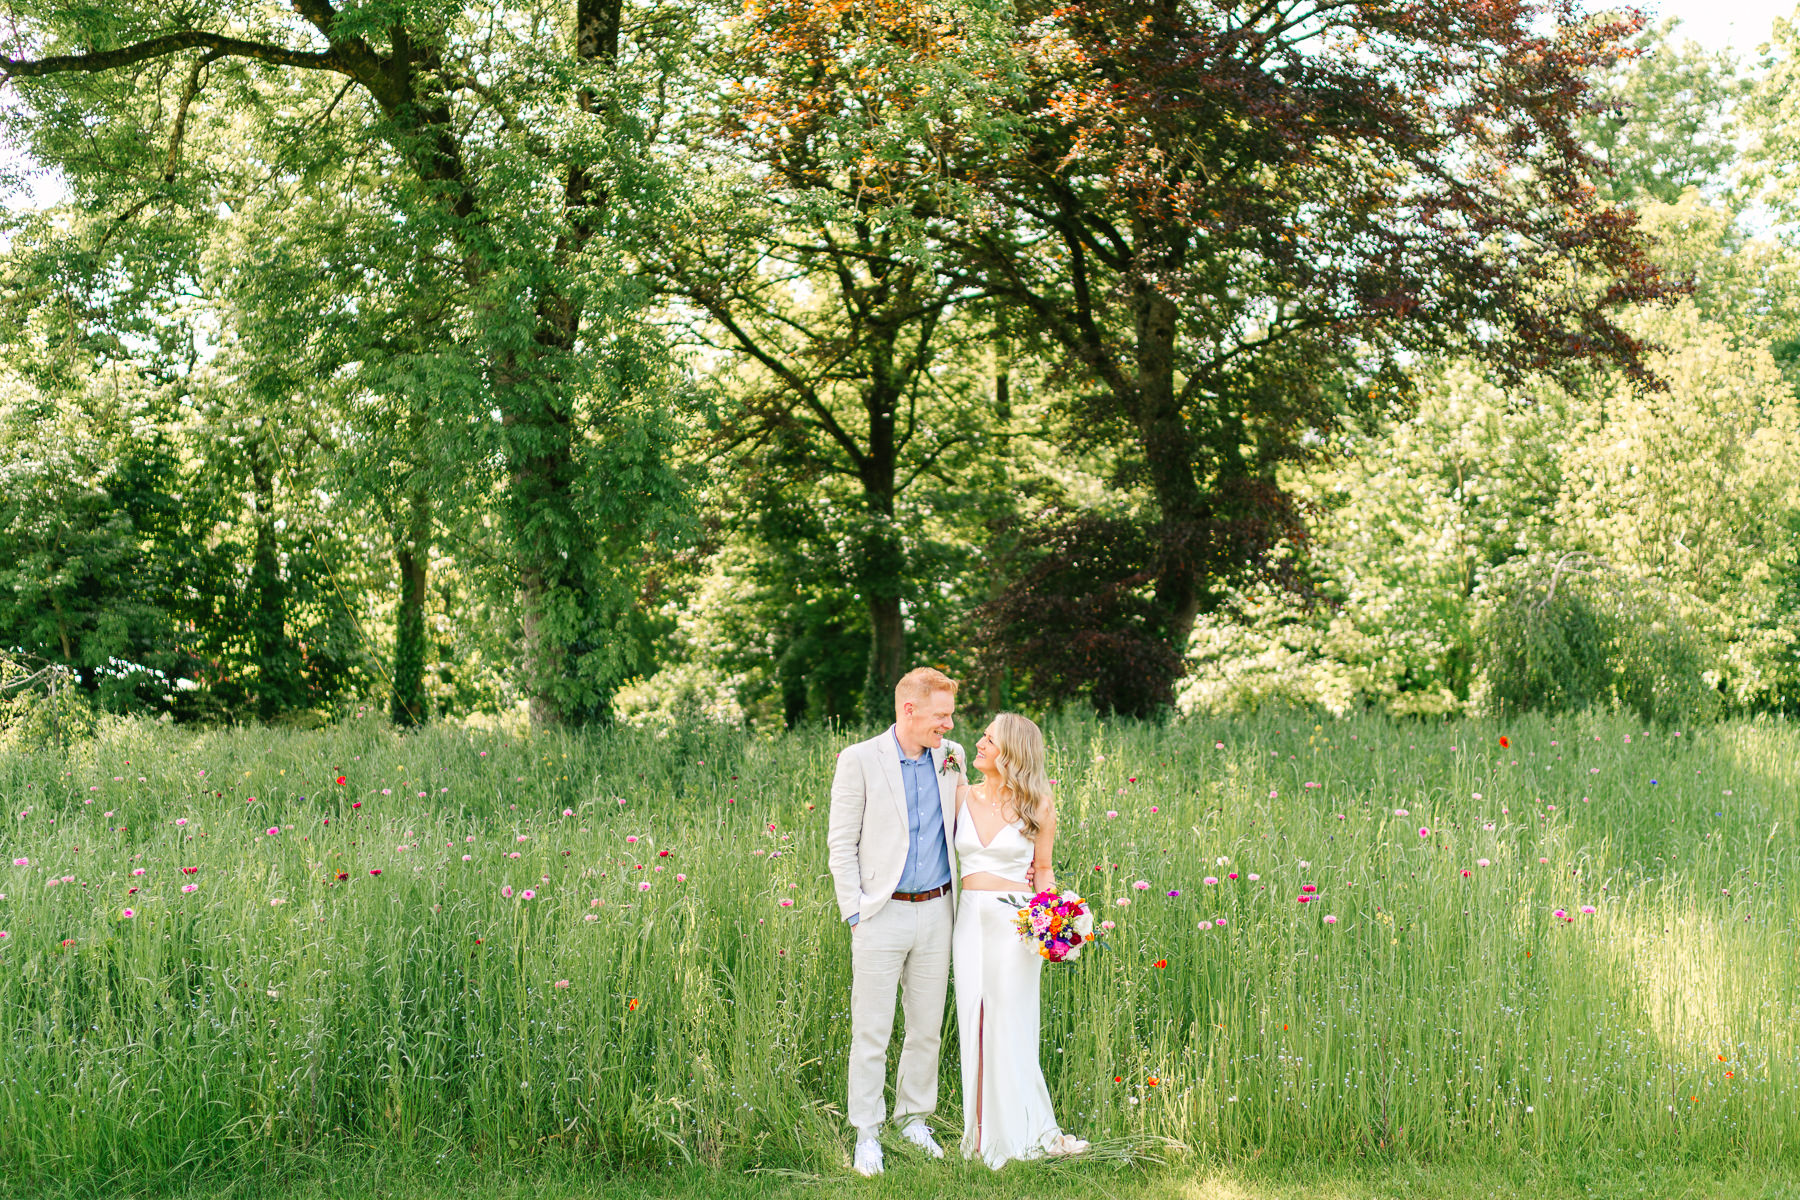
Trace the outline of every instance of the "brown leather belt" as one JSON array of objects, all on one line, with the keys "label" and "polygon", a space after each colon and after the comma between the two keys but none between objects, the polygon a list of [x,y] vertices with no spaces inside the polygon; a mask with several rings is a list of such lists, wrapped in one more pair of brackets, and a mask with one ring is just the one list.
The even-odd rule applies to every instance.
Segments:
[{"label": "brown leather belt", "polygon": [[921,902],[942,896],[950,892],[952,886],[947,883],[936,888],[922,892],[894,892],[890,899],[912,902]]}]

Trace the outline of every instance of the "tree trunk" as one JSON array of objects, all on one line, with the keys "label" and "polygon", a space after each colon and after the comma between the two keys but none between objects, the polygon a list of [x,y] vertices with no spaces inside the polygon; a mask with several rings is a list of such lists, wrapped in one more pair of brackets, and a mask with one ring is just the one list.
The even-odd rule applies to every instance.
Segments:
[{"label": "tree trunk", "polygon": [[[544,362],[574,351],[583,317],[579,305],[553,291],[538,303],[537,363],[518,401],[508,407],[503,419],[514,439],[513,506],[526,543],[521,581],[523,664],[533,729],[561,724],[569,717],[557,686],[566,672],[571,630],[557,627],[558,593],[581,585],[570,566],[578,568],[580,523],[571,510],[575,476],[573,406],[560,381],[545,377]],[[592,236],[607,199],[580,164],[571,166],[565,185],[565,208],[572,227],[557,239],[554,256],[561,264],[573,260]],[[614,62],[618,55],[623,0],[574,0],[575,55],[582,60]],[[575,96],[580,111],[591,114],[599,100],[591,89],[581,88]]]},{"label": "tree trunk", "polygon": [[[1009,437],[1012,416],[1010,367],[1012,363],[1012,346],[1006,314],[1003,308],[996,316],[994,348],[994,418],[996,459],[1003,494],[1013,495],[1009,486],[1012,476]],[[1008,582],[1005,555],[994,553],[991,544],[986,558],[988,566],[988,601],[992,602],[1001,595]],[[1004,669],[996,668],[989,673],[985,682],[986,709],[989,715],[999,713],[1005,701]]]},{"label": "tree trunk", "polygon": [[864,700],[864,719],[877,719],[892,708],[894,688],[906,671],[905,629],[901,606],[906,573],[905,550],[894,518],[898,479],[898,454],[896,408],[901,397],[893,379],[894,332],[890,329],[871,334],[869,362],[871,382],[863,397],[870,429],[869,450],[859,468],[870,525],[864,541],[857,581],[868,608],[871,625],[871,650]]},{"label": "tree trunk", "polygon": [[1184,652],[1203,601],[1204,591],[1198,541],[1209,511],[1194,474],[1194,445],[1175,387],[1176,304],[1151,287],[1142,286],[1135,298],[1137,391],[1133,406],[1152,490],[1161,512],[1160,561],[1157,565],[1156,599],[1168,623],[1166,635],[1179,654]]},{"label": "tree trunk", "polygon": [[579,534],[568,513],[573,462],[567,415],[540,401],[527,411],[508,411],[502,421],[516,448],[508,502],[517,536],[521,543],[522,671],[533,729],[556,727],[566,719],[558,685],[564,674],[571,631],[557,626],[554,609],[558,592],[566,588],[569,561],[581,548],[570,543]]},{"label": "tree trunk", "polygon": [[905,568],[904,551],[890,517],[881,523],[866,540],[862,584],[871,624],[871,654],[865,694],[865,717],[876,718],[885,713],[893,702],[893,690],[906,670],[906,644],[901,592]]},{"label": "tree trunk", "polygon": [[268,720],[299,702],[301,689],[295,656],[285,634],[286,586],[282,576],[274,512],[273,473],[265,459],[266,448],[258,440],[249,447],[249,464],[256,510],[250,582],[251,596],[250,627],[258,670],[256,709],[259,719]]},{"label": "tree trunk", "polygon": [[396,724],[409,727],[421,724],[429,716],[423,680],[426,649],[425,610],[430,539],[431,511],[429,496],[422,490],[414,491],[407,514],[407,522],[397,542],[396,559],[400,585],[400,600],[396,618],[391,717]]}]

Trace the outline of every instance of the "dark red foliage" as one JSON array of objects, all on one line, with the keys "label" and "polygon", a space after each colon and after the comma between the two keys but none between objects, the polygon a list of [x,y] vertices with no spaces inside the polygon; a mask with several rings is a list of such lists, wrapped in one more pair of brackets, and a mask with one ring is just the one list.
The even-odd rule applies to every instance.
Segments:
[{"label": "dark red foliage", "polygon": [[1155,542],[1132,523],[1095,516],[1052,513],[1041,518],[1028,541],[1036,550],[1038,558],[995,598],[978,609],[978,658],[983,674],[1009,673],[1015,691],[1048,706],[1086,698],[1100,711],[1144,716],[1170,704],[1181,662],[1150,593],[1155,577]]},{"label": "dark red foliage", "polygon": [[1196,618],[1298,524],[1278,480],[1279,465],[1318,454],[1319,432],[1394,380],[1419,353],[1476,356],[1504,380],[1600,362],[1650,386],[1645,348],[1615,322],[1618,309],[1681,291],[1658,274],[1632,212],[1606,204],[1592,184],[1598,169],[1576,136],[1594,75],[1642,24],[1634,13],[1589,20],[1565,0],[1327,0],[1258,4],[1164,0],[1084,0],[1028,7],[1019,45],[1031,80],[1026,115],[996,153],[971,163],[968,182],[989,200],[958,243],[971,271],[1093,383],[1076,429],[1116,429],[1122,477],[1154,498],[1154,598],[1164,636],[1183,648]]}]

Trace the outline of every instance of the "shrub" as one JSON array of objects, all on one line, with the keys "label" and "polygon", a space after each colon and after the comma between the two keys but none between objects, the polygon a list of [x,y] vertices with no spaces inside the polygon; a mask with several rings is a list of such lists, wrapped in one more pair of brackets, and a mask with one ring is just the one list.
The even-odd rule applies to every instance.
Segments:
[{"label": "shrub", "polygon": [[1535,555],[1502,565],[1487,576],[1476,623],[1477,656],[1484,704],[1502,716],[1530,711],[1557,713],[1597,706],[1617,706],[1636,712],[1644,721],[1666,724],[1716,715],[1720,699],[1706,678],[1709,656],[1703,639],[1683,616],[1675,599],[1648,580],[1585,553],[1573,552],[1550,558]]}]

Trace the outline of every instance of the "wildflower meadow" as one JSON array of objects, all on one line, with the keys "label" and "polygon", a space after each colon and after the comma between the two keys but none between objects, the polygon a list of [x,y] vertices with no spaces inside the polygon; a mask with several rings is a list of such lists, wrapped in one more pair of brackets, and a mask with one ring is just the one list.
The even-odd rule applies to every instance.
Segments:
[{"label": "wildflower meadow", "polygon": [[[356,719],[319,732],[235,730],[190,734],[122,721],[68,755],[9,755],[0,766],[0,1173],[15,1183],[225,1170],[346,1146],[431,1161],[576,1159],[623,1167],[716,1166],[843,1174],[849,957],[824,862],[828,779],[845,732],[551,735],[526,741],[443,726],[408,734]],[[1700,1163],[1781,1159],[1800,1146],[1799,733],[1779,722],[1652,730],[1623,718],[1427,723],[1283,715],[1162,725],[1069,718],[1048,723],[1061,826],[1057,871],[1112,923],[1101,952],[1046,971],[1043,1064],[1064,1127],[1096,1142],[1096,1159],[1502,1161],[1597,1150]],[[959,1126],[955,1052],[945,1052],[939,1121]]]}]

